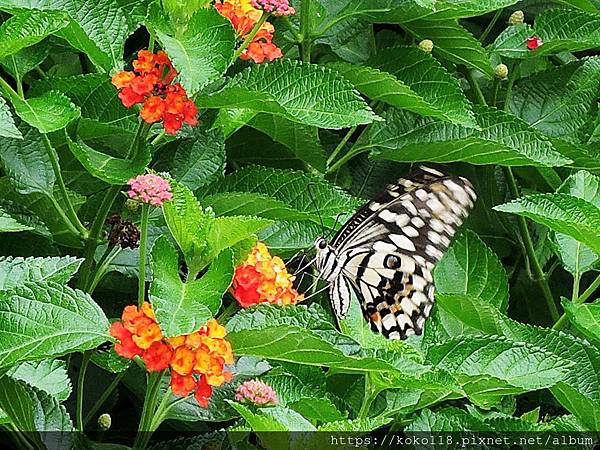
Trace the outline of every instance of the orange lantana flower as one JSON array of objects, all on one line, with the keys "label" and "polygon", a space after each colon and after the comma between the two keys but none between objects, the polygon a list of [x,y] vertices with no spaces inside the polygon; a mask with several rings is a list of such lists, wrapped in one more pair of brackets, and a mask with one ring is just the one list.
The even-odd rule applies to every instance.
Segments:
[{"label": "orange lantana flower", "polygon": [[299,294],[293,286],[294,276],[288,272],[282,259],[278,257],[272,257],[264,243],[259,242],[252,250],[242,265],[236,268],[231,291],[233,295],[241,306],[245,308],[257,303],[266,302],[273,304],[285,305],[294,304],[303,300],[304,296]]}]

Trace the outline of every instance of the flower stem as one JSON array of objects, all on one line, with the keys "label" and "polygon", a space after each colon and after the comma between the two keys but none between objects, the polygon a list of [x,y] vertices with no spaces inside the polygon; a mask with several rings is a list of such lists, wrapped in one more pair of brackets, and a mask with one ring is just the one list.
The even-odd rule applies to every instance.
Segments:
[{"label": "flower stem", "polygon": [[310,17],[311,5],[311,0],[303,0],[300,7],[300,29],[301,41],[300,45],[301,55],[302,61],[306,63],[310,63],[311,59],[311,52],[312,42]]},{"label": "flower stem", "polygon": [[82,356],[82,360],[80,369],[78,377],[77,392],[77,408],[76,412],[77,428],[80,433],[83,433],[84,428],[83,413],[83,397],[85,376],[87,369],[88,365],[92,355],[92,351],[85,351]]},{"label": "flower stem", "polygon": [[333,162],[339,153],[344,147],[348,141],[357,129],[358,128],[357,126],[353,126],[346,134],[342,139],[338,145],[333,151],[327,160],[327,166],[329,167]]},{"label": "flower stem", "polygon": [[94,416],[106,401],[108,398],[116,388],[124,376],[126,372],[126,370],[117,374],[111,383],[104,391],[88,412],[85,417],[83,423],[85,427],[89,422]]},{"label": "flower stem", "polygon": [[57,155],[51,143],[46,134],[42,133],[42,139],[46,148],[59,189],[64,202],[67,207],[66,213],[69,219],[78,231],[78,232],[84,239],[87,238],[88,232],[79,219],[67,191],[62,174],[61,168],[57,158]]},{"label": "flower stem", "polygon": [[488,25],[481,35],[479,39],[480,43],[484,43],[484,42],[495,25],[500,17],[503,11],[503,9],[499,9],[493,17]]},{"label": "flower stem", "polygon": [[[529,232],[525,218],[521,216],[517,216],[517,221],[520,233],[525,249],[529,261],[536,281],[541,289],[549,311],[553,321],[559,320],[559,313],[545,274],[539,261],[536,255],[535,250],[531,236]],[[516,181],[513,173],[510,167],[503,167],[508,186],[512,196],[515,199],[520,197]]]},{"label": "flower stem", "polygon": [[98,262],[96,271],[90,285],[86,290],[89,294],[93,293],[93,292],[106,273],[108,268],[112,262],[121,251],[120,247],[113,246],[109,246],[104,254]]},{"label": "flower stem", "polygon": [[479,84],[473,75],[473,71],[467,69],[465,74],[470,86],[474,90],[476,97],[478,101],[481,105],[487,105],[487,103]]},{"label": "flower stem", "polygon": [[235,52],[232,59],[232,64],[235,62],[252,41],[270,14],[263,11],[263,13],[250,32],[245,38],[241,45]]},{"label": "flower stem", "polygon": [[145,299],[146,263],[148,228],[150,205],[144,203],[142,206],[141,220],[140,233],[141,233],[139,251],[139,266],[138,289],[138,306],[141,307]]},{"label": "flower stem", "polygon": [[[600,275],[598,275],[588,288],[579,296],[572,301],[577,304],[581,304],[585,302],[600,286]],[[556,330],[560,330],[566,324],[567,320],[567,314],[562,314],[560,318],[556,322],[552,328]]]},{"label": "flower stem", "polygon": [[143,450],[146,446],[154,429],[152,429],[152,424],[156,409],[157,399],[164,371],[157,372],[148,372],[147,377],[147,385],[141,417],[137,434],[133,445],[132,450]]},{"label": "flower stem", "polygon": [[364,397],[358,415],[358,419],[367,418],[370,410],[371,405],[373,401],[377,395],[379,391],[372,386],[371,375],[367,373],[365,377]]}]

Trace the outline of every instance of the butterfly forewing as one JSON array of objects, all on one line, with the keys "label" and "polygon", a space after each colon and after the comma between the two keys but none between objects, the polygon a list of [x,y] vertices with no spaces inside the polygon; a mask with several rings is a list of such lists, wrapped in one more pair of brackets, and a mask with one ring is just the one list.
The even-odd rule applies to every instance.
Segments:
[{"label": "butterfly forewing", "polygon": [[[350,296],[348,286],[354,290],[359,298],[364,316],[369,322],[373,331],[378,332],[389,338],[403,339],[412,334],[421,334],[425,320],[429,316],[434,299],[434,290],[432,270],[447,249],[453,236],[468,214],[474,203],[476,196],[471,184],[462,177],[447,176],[433,169],[424,168],[409,178],[401,179],[360,209],[342,228],[334,238],[331,245],[324,250],[320,260],[330,262],[323,276],[333,282],[330,291],[334,311],[339,318],[343,318],[348,310]],[[335,265],[330,263],[335,255]]]}]

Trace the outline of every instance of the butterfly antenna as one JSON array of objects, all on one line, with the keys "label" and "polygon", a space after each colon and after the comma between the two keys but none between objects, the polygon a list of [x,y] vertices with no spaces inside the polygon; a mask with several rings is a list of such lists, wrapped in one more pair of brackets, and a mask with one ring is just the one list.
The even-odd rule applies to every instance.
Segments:
[{"label": "butterfly antenna", "polygon": [[334,225],[331,227],[327,236],[327,240],[329,240],[331,236],[335,233],[337,225],[338,225],[339,221],[339,219],[346,213],[340,212],[342,213],[338,213],[335,220]]},{"label": "butterfly antenna", "polygon": [[312,190],[315,184],[314,182],[311,182],[307,184],[307,189],[308,193],[317,213],[319,219],[323,234],[325,234],[326,229],[324,225],[323,219],[321,215],[317,204],[316,199]]}]

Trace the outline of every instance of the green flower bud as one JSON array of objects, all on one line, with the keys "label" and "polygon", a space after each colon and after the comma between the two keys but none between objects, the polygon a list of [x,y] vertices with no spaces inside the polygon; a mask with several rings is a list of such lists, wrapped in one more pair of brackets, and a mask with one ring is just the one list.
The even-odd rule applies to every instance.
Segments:
[{"label": "green flower bud", "polygon": [[499,64],[495,67],[494,71],[495,77],[499,79],[505,79],[508,75],[508,67],[504,64]]},{"label": "green flower bud", "polygon": [[508,20],[508,24],[510,25],[514,25],[523,24],[524,22],[524,14],[522,10],[517,10],[511,14]]},{"label": "green flower bud", "polygon": [[429,53],[431,53],[434,47],[434,45],[433,41],[428,39],[423,39],[418,45],[419,48],[423,51]]},{"label": "green flower bud", "polygon": [[138,211],[140,205],[139,201],[132,199],[127,199],[125,202],[125,208],[129,211],[133,213],[137,212],[137,209]]},{"label": "green flower bud", "polygon": [[105,414],[100,415],[98,419],[98,425],[101,430],[105,431],[111,428],[111,416],[107,413],[103,413]]}]

